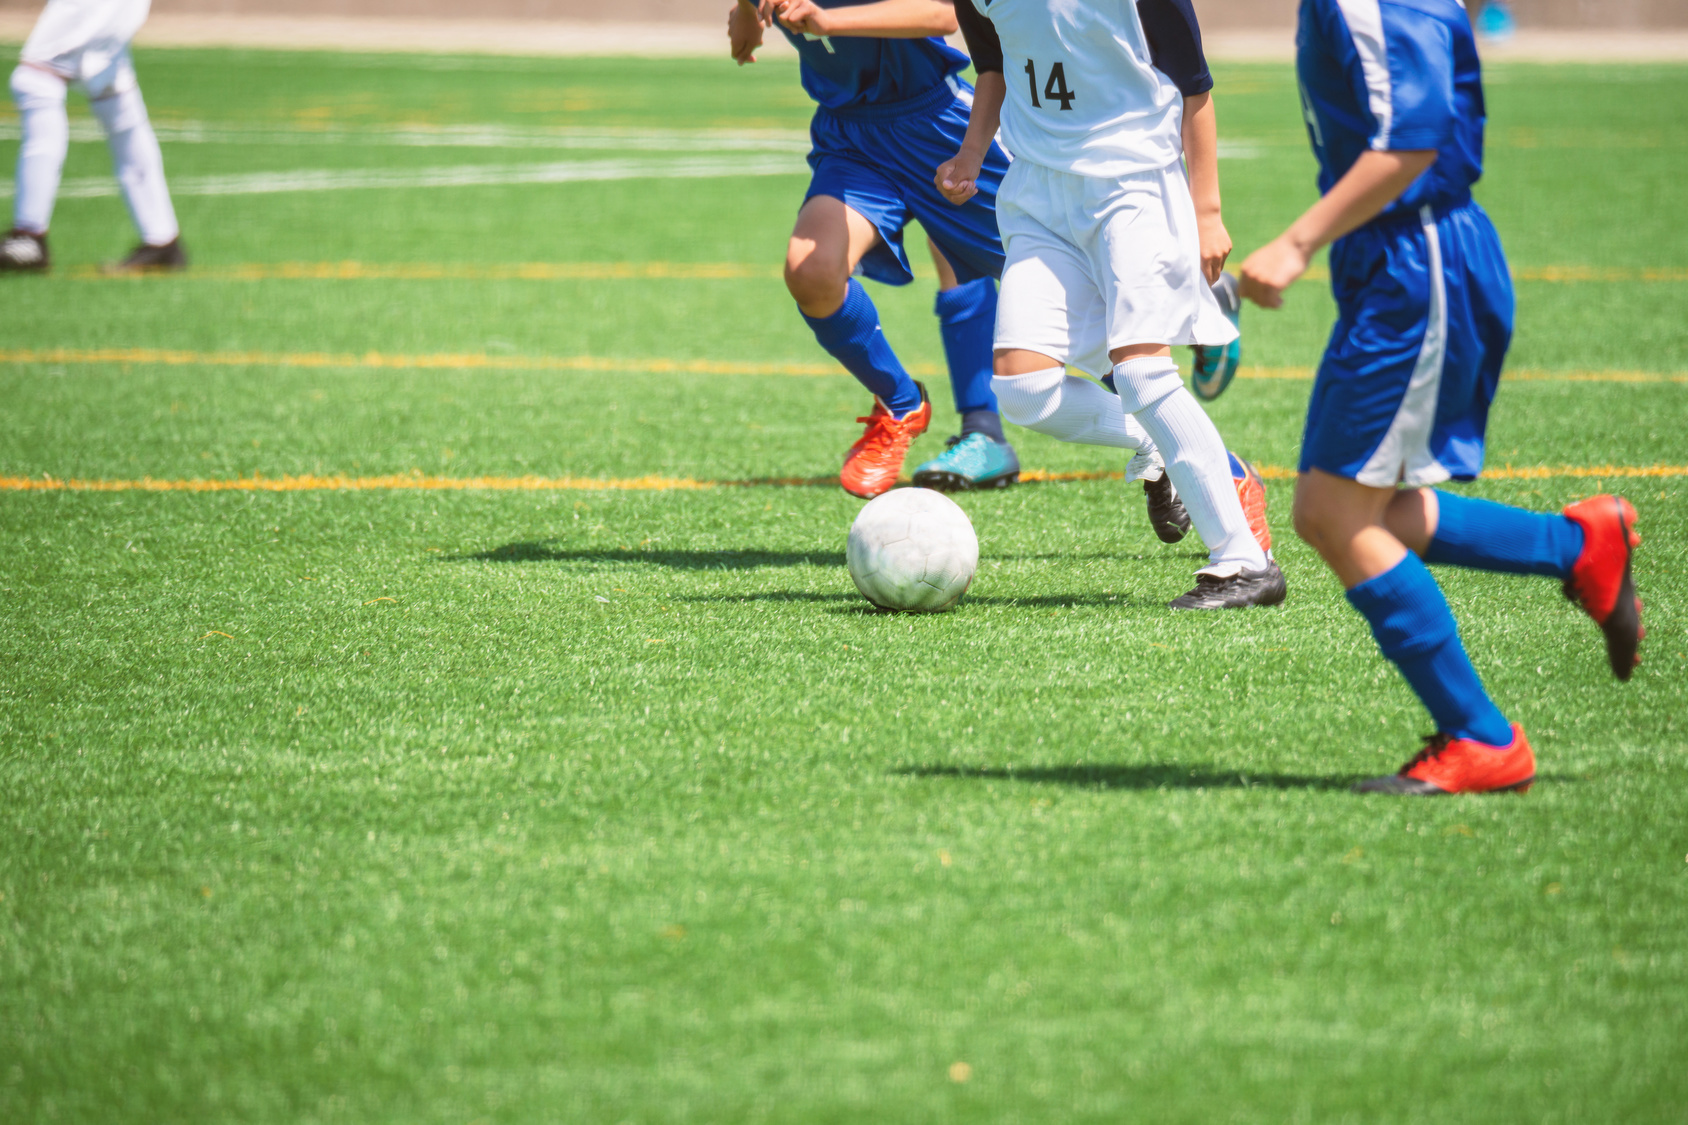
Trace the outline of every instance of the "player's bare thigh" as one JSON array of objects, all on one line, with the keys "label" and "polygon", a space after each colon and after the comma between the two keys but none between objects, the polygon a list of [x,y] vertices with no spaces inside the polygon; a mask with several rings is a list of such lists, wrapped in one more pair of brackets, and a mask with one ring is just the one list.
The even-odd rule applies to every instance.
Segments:
[{"label": "player's bare thigh", "polygon": [[[994,354],[994,374],[998,377],[1012,377],[1063,366],[1060,361],[1038,352],[1022,349],[997,349]],[[1109,353],[1110,362],[1117,365],[1131,359],[1171,355],[1171,347],[1163,344],[1133,344],[1111,349]]]},{"label": "player's bare thigh", "polygon": [[821,318],[833,315],[844,304],[848,281],[863,256],[881,240],[876,227],[865,217],[835,197],[820,195],[810,198],[801,209],[788,245],[784,274],[787,287],[804,315]]}]

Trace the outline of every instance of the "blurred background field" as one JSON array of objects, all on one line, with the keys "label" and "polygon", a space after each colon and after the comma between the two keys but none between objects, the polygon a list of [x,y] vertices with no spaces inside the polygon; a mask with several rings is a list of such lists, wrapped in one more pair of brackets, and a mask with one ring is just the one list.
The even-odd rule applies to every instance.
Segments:
[{"label": "blurred background field", "polygon": [[[1458,573],[1445,581],[1479,665],[1543,756],[1543,779],[1527,798],[1405,805],[1355,800],[1343,786],[1399,764],[1425,721],[1312,555],[1289,539],[1287,471],[1332,303],[1316,280],[1247,322],[1246,374],[1213,411],[1230,444],[1266,467],[1292,600],[1284,609],[1189,622],[1162,611],[1196,562],[1152,539],[1135,489],[1080,478],[963,499],[984,544],[980,579],[957,615],[915,620],[864,614],[842,567],[842,536],[858,504],[829,484],[864,396],[814,348],[778,277],[785,238],[803,190],[807,107],[789,54],[740,70],[721,60],[145,48],[137,56],[195,267],[183,276],[114,282],[97,271],[132,239],[96,129],[73,97],[74,144],[53,232],[55,274],[0,283],[0,842],[0,1120],[470,1121],[1680,1120],[1684,1079],[1688,662],[1688,290],[1687,66],[1498,64],[1490,69],[1490,170],[1481,187],[1519,276],[1519,331],[1479,493],[1543,507],[1622,487],[1641,508],[1648,664],[1628,687],[1608,681],[1588,624],[1547,585]],[[1315,194],[1292,74],[1282,64],[1230,62],[1218,68],[1227,221],[1242,252],[1273,234]],[[552,490],[72,492],[32,482],[232,481],[282,477],[545,478]],[[930,275],[904,290],[873,289],[898,350],[942,384]],[[1108,456],[1018,433],[1028,467],[1106,478]],[[915,455],[942,447],[944,412]]]}]

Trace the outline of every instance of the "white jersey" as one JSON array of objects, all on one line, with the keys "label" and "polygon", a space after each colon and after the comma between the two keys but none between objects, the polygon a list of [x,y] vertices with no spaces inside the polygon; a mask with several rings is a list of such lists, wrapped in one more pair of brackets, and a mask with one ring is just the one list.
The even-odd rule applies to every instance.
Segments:
[{"label": "white jersey", "polygon": [[151,0],[49,0],[22,50],[22,60],[52,70],[68,80],[77,81],[91,78],[106,70],[121,56],[148,17]]},{"label": "white jersey", "polygon": [[1171,79],[1152,65],[1150,50],[1134,0],[957,0],[971,5],[992,23],[1001,42],[1007,93],[1001,124],[1001,141],[1014,158],[1082,176],[1116,178],[1165,168],[1182,158],[1183,95]]}]

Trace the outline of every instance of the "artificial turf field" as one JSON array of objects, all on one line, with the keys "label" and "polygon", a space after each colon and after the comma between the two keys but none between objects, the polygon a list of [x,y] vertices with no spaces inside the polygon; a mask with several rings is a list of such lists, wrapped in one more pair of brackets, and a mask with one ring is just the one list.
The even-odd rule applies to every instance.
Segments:
[{"label": "artificial turf field", "polygon": [[[196,271],[142,282],[101,281],[91,268],[133,240],[97,141],[75,143],[53,232],[56,274],[0,283],[0,1120],[26,1122],[1681,1121],[1688,1110],[1688,685],[1688,225],[1688,68],[1502,67],[1490,73],[1490,173],[1481,186],[1519,276],[1519,334],[1491,427],[1489,497],[1543,508],[1621,488],[1640,509],[1647,662],[1628,686],[1611,681],[1593,628],[1547,581],[1440,572],[1477,666],[1538,749],[1541,778],[1526,798],[1358,799],[1345,786],[1410,756],[1428,721],[1288,520],[1289,482],[1270,485],[1290,601],[1280,609],[1175,618],[1161,605],[1188,587],[1196,552],[1154,538],[1109,453],[1015,433],[1023,461],[1056,479],[962,499],[982,539],[981,573],[958,613],[925,619],[867,613],[843,570],[842,537],[859,503],[829,484],[866,396],[821,356],[784,294],[777,268],[800,192],[805,106],[793,64],[374,57],[150,50],[138,58]],[[1241,256],[1312,200],[1312,167],[1287,66],[1218,69],[1227,217]],[[1295,465],[1301,413],[1333,305],[1316,280],[1245,322],[1247,374],[1211,411],[1231,445],[1270,469]],[[941,411],[917,458],[950,433],[928,277],[905,290],[872,289],[895,345],[930,377]]]}]

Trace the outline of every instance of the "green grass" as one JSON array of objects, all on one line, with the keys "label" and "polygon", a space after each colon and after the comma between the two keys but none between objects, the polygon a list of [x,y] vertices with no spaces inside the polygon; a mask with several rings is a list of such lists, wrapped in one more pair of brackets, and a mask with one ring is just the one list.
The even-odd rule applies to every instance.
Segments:
[{"label": "green grass", "polygon": [[[1627,687],[1609,680],[1592,627],[1546,581],[1440,574],[1492,693],[1532,733],[1543,775],[1528,797],[1401,803],[1353,798],[1346,783],[1397,766],[1427,721],[1315,558],[1288,535],[1286,485],[1271,490],[1291,599],[1281,610],[1177,619],[1160,606],[1188,585],[1193,551],[1155,542],[1133,493],[1114,481],[1031,486],[963,499],[983,541],[980,577],[958,613],[930,619],[867,614],[841,564],[854,501],[830,487],[560,493],[0,494],[0,1094],[0,1120],[30,1122],[1675,1121],[1688,1101],[1688,865],[1688,484],[1558,477],[1478,483],[1476,494],[1547,508],[1620,483],[1641,509],[1648,662]],[[597,374],[89,364],[0,364],[0,476],[169,479],[306,472],[813,478],[833,471],[863,397],[848,379],[648,374],[650,358],[813,363],[818,354],[775,276],[725,281],[97,282],[74,276],[133,238],[118,200],[63,200],[52,231],[59,276],[6,280],[0,349],[110,347],[625,357],[629,371]],[[197,263],[631,261],[778,263],[802,177],[180,197],[185,234]],[[807,113],[790,66],[606,61],[436,60],[185,51],[143,53],[141,77],[157,120],[256,129],[375,129],[408,123],[802,128]],[[1688,68],[1510,68],[1492,75],[1490,173],[1481,188],[1517,266],[1688,269],[1682,120]],[[1491,462],[1519,465],[1684,464],[1688,384],[1526,381],[1506,386],[1492,423]],[[1515,368],[1688,372],[1683,282],[1521,283]],[[1260,155],[1223,164],[1230,222],[1244,251],[1292,218],[1314,191],[1291,78],[1279,67],[1221,71],[1221,126]],[[598,159],[613,152],[383,147],[170,144],[170,174]],[[1267,465],[1294,465],[1306,382],[1241,381],[1212,412],[1232,445]],[[1250,363],[1312,364],[1332,315],[1322,285],[1246,322]],[[925,282],[873,294],[910,362],[941,363]],[[1028,466],[1117,469],[1113,457],[1017,433]],[[78,142],[67,176],[103,175],[103,148]]]}]

